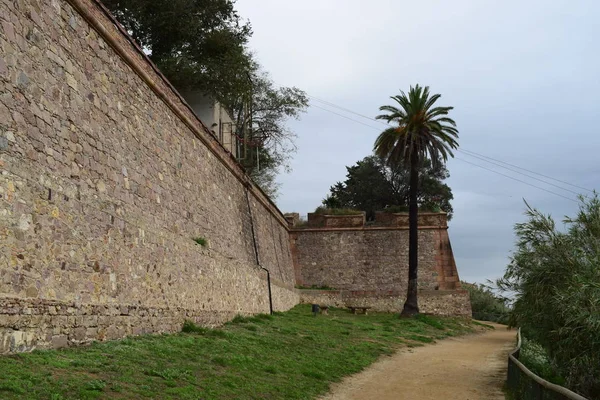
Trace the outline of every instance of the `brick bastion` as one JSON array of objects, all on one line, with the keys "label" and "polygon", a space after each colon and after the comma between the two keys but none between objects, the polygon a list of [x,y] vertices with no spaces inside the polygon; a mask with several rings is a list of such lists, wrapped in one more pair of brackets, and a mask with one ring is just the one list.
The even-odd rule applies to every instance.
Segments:
[{"label": "brick bastion", "polygon": [[[297,285],[303,288],[326,288],[327,290],[301,289],[301,302],[327,304],[334,306],[370,306],[373,310],[397,312],[401,309],[406,296],[408,267],[408,214],[402,213],[395,214],[377,213],[375,222],[366,223],[363,215],[333,216],[310,214],[307,223],[303,226],[295,225],[290,234]],[[468,292],[462,289],[449,238],[446,213],[419,213],[419,305],[422,312],[444,315],[471,316],[471,311]],[[288,221],[295,222],[293,218],[288,217]]]}]

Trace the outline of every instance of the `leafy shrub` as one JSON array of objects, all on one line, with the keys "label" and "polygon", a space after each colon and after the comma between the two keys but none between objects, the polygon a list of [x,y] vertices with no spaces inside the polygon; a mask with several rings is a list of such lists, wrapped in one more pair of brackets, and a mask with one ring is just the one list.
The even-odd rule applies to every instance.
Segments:
[{"label": "leafy shrub", "polygon": [[559,385],[563,385],[565,381],[559,374],[556,367],[553,363],[546,350],[538,343],[523,337],[522,340],[521,350],[519,354],[519,361],[534,373],[546,380]]},{"label": "leafy shrub", "polygon": [[577,217],[564,219],[567,230],[558,230],[552,218],[526,205],[528,221],[516,225],[517,247],[503,278],[497,282],[502,289],[516,296],[509,322],[514,326],[521,326],[524,336],[538,343],[546,350],[551,363],[556,366],[558,374],[565,378],[566,386],[593,400],[600,397],[600,201],[595,194],[590,200],[580,197],[581,203]]},{"label": "leafy shrub", "polygon": [[326,285],[313,285],[309,286],[305,285],[297,285],[294,287],[298,289],[315,290],[337,290],[337,289],[330,287]]},{"label": "leafy shrub", "polygon": [[508,324],[509,313],[510,309],[506,304],[506,299],[499,296],[494,293],[489,286],[482,284],[473,284],[465,282],[461,282],[463,288],[465,288],[469,293],[472,310],[472,315],[474,319],[485,321],[490,321],[504,324]]},{"label": "leafy shrub", "polygon": [[187,333],[194,333],[203,334],[205,333],[207,329],[203,327],[201,327],[189,320],[185,320],[182,327],[182,332]]},{"label": "leafy shrub", "polygon": [[208,244],[208,240],[206,238],[202,237],[197,237],[193,239],[197,244],[203,246],[201,247],[206,247]]},{"label": "leafy shrub", "polygon": [[389,206],[382,210],[383,212],[388,213],[408,213],[409,209],[410,208],[406,205],[392,205],[394,206]]}]

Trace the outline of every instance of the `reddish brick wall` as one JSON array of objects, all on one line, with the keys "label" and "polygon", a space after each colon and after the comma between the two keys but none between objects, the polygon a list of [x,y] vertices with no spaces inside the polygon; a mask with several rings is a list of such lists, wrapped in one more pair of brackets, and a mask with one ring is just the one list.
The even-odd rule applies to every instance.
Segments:
[{"label": "reddish brick wall", "polygon": [[[352,228],[345,227],[335,228],[317,228],[293,229],[291,233],[292,255],[298,284],[304,287],[327,287],[343,291],[345,300],[350,301],[354,297],[358,299],[373,299],[380,295],[386,298],[403,299],[407,290],[408,267],[408,230],[402,214],[389,214],[384,226],[371,225]],[[426,291],[452,291],[460,289],[460,282],[449,239],[445,213],[436,214],[428,213],[419,218],[419,289]],[[459,295],[456,299],[452,297],[454,303],[463,301],[466,295]],[[466,303],[462,306],[463,310],[470,309]]]},{"label": "reddish brick wall", "polygon": [[[402,227],[408,227],[409,220],[408,213],[396,213],[376,212],[375,217],[376,224],[380,225]],[[418,218],[418,226],[439,227],[447,227],[447,217],[445,213],[419,213]]]},{"label": "reddish brick wall", "polygon": [[353,227],[361,227],[365,225],[366,219],[366,213],[364,213],[353,215],[328,215],[313,213],[308,213],[308,222],[307,226],[315,228],[322,227],[332,228]]}]

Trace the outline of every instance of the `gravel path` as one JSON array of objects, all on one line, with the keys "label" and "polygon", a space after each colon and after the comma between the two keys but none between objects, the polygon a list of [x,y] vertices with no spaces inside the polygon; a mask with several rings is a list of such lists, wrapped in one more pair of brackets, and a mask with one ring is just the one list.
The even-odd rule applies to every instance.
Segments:
[{"label": "gravel path", "polygon": [[392,399],[397,400],[407,399],[414,400],[479,400],[504,400],[502,389],[506,374],[507,354],[515,345],[515,331],[508,331],[503,325],[495,325],[496,330],[455,338],[446,339],[435,344],[401,351],[390,357],[384,358],[362,372],[346,378],[332,387],[332,391],[321,400],[373,399],[382,400]]}]

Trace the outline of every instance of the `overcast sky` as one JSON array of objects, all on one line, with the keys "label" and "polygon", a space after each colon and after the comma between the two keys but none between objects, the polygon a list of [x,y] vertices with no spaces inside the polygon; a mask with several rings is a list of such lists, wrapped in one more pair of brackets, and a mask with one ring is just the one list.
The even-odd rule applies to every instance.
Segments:
[{"label": "overcast sky", "polygon": [[[389,97],[417,83],[430,86],[433,93],[441,93],[440,105],[454,105],[453,117],[458,124],[461,148],[517,165],[586,188],[598,188],[600,181],[599,149],[600,54],[598,50],[600,1],[504,1],[466,0],[414,1],[392,0],[238,0],[237,7],[241,15],[252,22],[254,35],[250,45],[277,84],[300,87],[310,95],[371,117],[377,116],[379,105],[390,104]],[[514,243],[513,224],[523,220],[524,200],[559,219],[578,210],[576,203],[455,159],[448,163],[455,215],[450,225],[450,235],[461,280],[482,282],[502,275]],[[369,155],[381,125],[315,101],[316,105],[361,121],[368,127],[312,106],[300,121],[292,121],[289,125],[297,134],[298,151],[292,163],[293,172],[280,176],[281,194],[277,202],[283,212],[295,211],[305,214],[318,206],[332,184],[345,179],[346,167]],[[574,194],[511,172],[458,152],[457,157],[498,171],[571,198]],[[581,190],[557,182],[553,183],[575,191]]]}]

